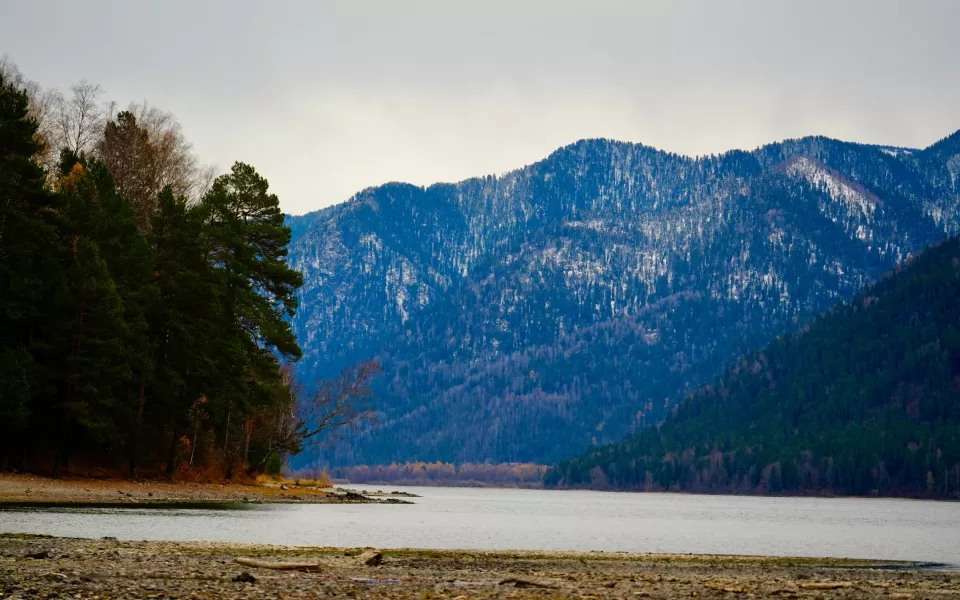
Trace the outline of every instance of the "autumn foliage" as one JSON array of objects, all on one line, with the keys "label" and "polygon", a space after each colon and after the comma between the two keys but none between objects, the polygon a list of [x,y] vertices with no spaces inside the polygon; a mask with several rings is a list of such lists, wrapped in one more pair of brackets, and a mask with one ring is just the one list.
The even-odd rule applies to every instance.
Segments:
[{"label": "autumn foliage", "polygon": [[423,462],[408,463],[374,466],[365,465],[333,469],[332,474],[335,479],[342,479],[354,483],[413,485],[489,486],[503,487],[540,487],[545,469],[544,465],[529,463],[502,463],[498,464],[474,463],[455,464],[440,462],[427,463]]}]

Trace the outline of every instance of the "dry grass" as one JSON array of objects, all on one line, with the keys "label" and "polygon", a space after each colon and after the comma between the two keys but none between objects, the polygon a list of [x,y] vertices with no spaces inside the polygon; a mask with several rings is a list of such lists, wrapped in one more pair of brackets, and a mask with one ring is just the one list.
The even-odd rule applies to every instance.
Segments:
[{"label": "dry grass", "polygon": [[307,487],[328,488],[333,488],[333,481],[328,471],[325,469],[313,468],[315,469],[302,469],[290,472],[285,474],[285,481],[294,485]]}]

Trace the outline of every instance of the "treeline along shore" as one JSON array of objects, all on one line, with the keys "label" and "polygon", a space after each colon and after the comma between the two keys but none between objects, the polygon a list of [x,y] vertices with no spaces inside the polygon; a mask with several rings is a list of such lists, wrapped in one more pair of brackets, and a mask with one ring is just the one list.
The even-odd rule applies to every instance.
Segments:
[{"label": "treeline along shore", "polygon": [[[466,463],[456,464],[436,461],[431,463],[425,462],[395,463],[388,465],[363,465],[333,468],[330,472],[331,476],[339,480],[345,480],[352,483],[387,484],[423,486],[484,487],[507,487],[540,488],[548,466],[531,463],[511,463],[487,464]],[[300,471],[305,474],[312,474],[311,469]]]},{"label": "treeline along shore", "polygon": [[66,93],[44,89],[27,79],[5,58],[0,64],[0,419],[2,470],[36,471],[58,476],[69,470],[138,476],[192,469],[231,477],[236,470],[280,472],[282,461],[325,430],[360,421],[367,413],[355,404],[378,369],[372,362],[347,371],[339,381],[312,383],[309,397],[294,382],[290,366],[302,353],[289,324],[303,277],[285,263],[291,233],[268,182],[250,165],[238,162],[220,177],[199,162],[173,116],[143,104],[120,111],[102,101],[100,87],[83,81]]}]

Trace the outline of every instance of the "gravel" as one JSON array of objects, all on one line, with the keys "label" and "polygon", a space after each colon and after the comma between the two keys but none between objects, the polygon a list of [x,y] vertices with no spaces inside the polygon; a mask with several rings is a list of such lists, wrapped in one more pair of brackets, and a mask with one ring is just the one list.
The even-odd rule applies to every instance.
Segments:
[{"label": "gravel", "polygon": [[[125,541],[110,539],[74,539],[0,533],[0,593],[3,598],[62,598],[100,600],[115,598],[324,598],[424,599],[619,598],[810,598],[960,599],[960,573],[927,569],[908,563],[878,563],[844,560],[607,553],[380,550],[380,564],[365,565],[374,548],[287,547],[243,544]],[[304,563],[309,570],[293,571],[238,565],[236,558],[247,558],[266,564]]]}]

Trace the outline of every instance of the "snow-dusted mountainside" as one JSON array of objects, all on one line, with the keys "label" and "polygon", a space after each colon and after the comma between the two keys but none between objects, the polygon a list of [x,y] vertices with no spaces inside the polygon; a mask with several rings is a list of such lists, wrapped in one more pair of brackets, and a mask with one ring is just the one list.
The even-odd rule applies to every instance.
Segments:
[{"label": "snow-dusted mountainside", "polygon": [[301,460],[328,460],[338,464],[423,460],[553,462],[595,443],[618,439],[660,419],[686,392],[718,375],[742,353],[762,345],[839,300],[848,299],[867,282],[926,245],[960,231],[960,131],[924,150],[862,145],[815,137],[695,159],[610,140],[585,140],[558,150],[545,160],[508,174],[422,188],[398,183],[365,190],[344,204],[289,220],[294,232],[290,260],[304,275],[300,311],[293,322],[305,354],[298,368],[302,382],[334,373],[351,361],[377,356],[386,369],[379,385],[380,425],[347,443]]}]

